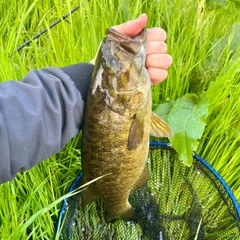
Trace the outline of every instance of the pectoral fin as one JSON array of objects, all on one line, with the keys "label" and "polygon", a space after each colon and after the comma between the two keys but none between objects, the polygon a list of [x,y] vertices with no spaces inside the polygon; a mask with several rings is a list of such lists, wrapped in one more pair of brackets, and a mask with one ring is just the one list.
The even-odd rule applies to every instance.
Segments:
[{"label": "pectoral fin", "polygon": [[172,137],[173,135],[173,134],[170,128],[166,122],[161,118],[159,116],[152,112],[151,116],[150,127],[151,125],[150,133],[152,136],[159,137]]},{"label": "pectoral fin", "polygon": [[143,118],[139,117],[136,114],[133,119],[133,121],[130,128],[128,140],[128,150],[131,151],[137,149],[138,146],[142,143],[144,132],[144,123]]}]

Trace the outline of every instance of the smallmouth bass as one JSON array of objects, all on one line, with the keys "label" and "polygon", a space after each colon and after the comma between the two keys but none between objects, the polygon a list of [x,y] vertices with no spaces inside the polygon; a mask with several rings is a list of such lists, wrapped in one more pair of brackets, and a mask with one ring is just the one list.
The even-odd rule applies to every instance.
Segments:
[{"label": "smallmouth bass", "polygon": [[172,136],[171,130],[165,122],[151,111],[151,82],[145,65],[147,36],[147,32],[145,28],[136,37],[132,38],[125,36],[110,28],[106,30],[106,35],[101,44],[98,53],[85,107],[85,112],[83,122],[82,156],[81,158],[83,174],[82,185],[98,177],[105,175],[104,177],[88,186],[88,188],[82,192],[82,199],[84,205],[96,200],[102,199],[106,208],[105,215],[105,220],[109,222],[115,219],[121,219],[128,220],[134,218],[134,210],[128,200],[129,195],[131,191],[140,187],[146,183],[148,179],[148,173],[145,164],[148,155],[149,143],[149,133],[155,136],[162,137],[167,137]]}]

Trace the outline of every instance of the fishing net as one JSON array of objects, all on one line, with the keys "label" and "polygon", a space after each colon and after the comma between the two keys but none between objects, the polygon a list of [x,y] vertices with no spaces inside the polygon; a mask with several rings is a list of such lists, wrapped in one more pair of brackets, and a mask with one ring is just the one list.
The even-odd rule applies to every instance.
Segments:
[{"label": "fishing net", "polygon": [[[179,240],[194,239],[240,239],[240,208],[236,199],[228,186],[217,172],[207,163],[197,155],[193,155],[194,161],[190,168],[181,163],[176,152],[172,148],[169,144],[158,142],[151,142],[149,153],[149,157],[146,162],[150,175],[147,185],[138,190],[132,192],[129,199],[136,212],[137,222],[130,221],[126,222],[118,220],[112,223],[106,223],[104,219],[104,204],[100,201],[90,204],[83,209],[81,202],[81,193],[65,200],[60,211],[56,234],[61,239],[134,239],[164,240],[173,239]],[[76,179],[70,189],[70,192],[77,187],[81,177],[81,173]]]}]

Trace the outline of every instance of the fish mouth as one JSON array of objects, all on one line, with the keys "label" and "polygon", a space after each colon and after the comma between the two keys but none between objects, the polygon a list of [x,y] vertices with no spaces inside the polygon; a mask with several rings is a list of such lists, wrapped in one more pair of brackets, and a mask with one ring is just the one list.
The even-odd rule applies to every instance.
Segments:
[{"label": "fish mouth", "polygon": [[142,45],[146,45],[147,37],[147,31],[145,27],[137,36],[136,36],[132,38],[128,36],[122,34],[112,28],[108,28],[106,31],[106,37],[107,37],[112,41],[120,45],[121,48],[133,54],[138,54],[141,49]]}]

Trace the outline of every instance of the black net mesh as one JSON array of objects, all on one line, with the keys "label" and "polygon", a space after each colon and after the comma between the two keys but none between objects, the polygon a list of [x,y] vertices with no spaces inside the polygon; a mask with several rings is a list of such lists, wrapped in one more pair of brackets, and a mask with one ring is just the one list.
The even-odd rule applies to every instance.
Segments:
[{"label": "black net mesh", "polygon": [[191,167],[187,167],[180,162],[175,151],[169,147],[161,147],[150,147],[149,156],[147,161],[150,177],[147,185],[131,193],[129,200],[136,212],[137,220],[136,222],[118,220],[113,223],[106,223],[104,219],[104,207],[101,201],[96,202],[89,205],[83,209],[81,202],[81,195],[77,195],[68,199],[68,206],[64,213],[64,219],[59,222],[61,229],[60,239],[157,239],[174,239],[178,240],[195,239],[240,239],[240,226],[238,204],[234,202],[225,186],[219,180],[207,166],[196,160]]}]

